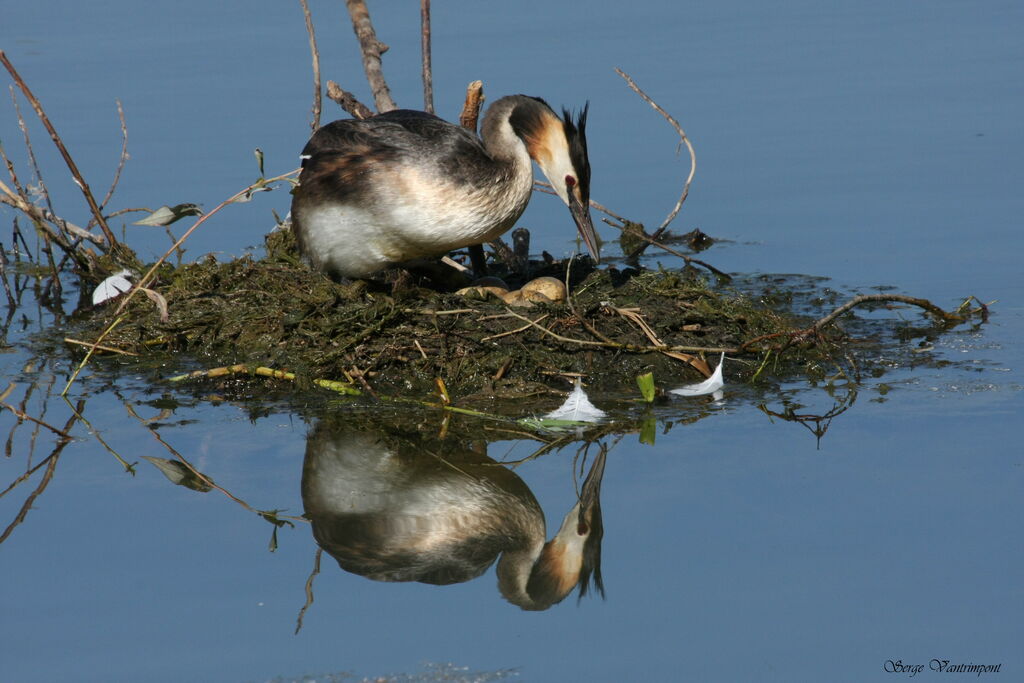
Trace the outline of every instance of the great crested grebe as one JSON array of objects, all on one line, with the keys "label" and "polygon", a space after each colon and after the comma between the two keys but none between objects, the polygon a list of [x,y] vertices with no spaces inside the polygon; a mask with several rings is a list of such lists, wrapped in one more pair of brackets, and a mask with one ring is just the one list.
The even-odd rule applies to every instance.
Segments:
[{"label": "great crested grebe", "polygon": [[587,107],[574,120],[566,110],[560,118],[542,99],[520,95],[501,97],[489,107],[481,125],[481,136],[425,112],[398,109],[366,119],[333,121],[316,131],[302,151],[302,169],[291,205],[292,226],[301,252],[316,268],[336,277],[365,277],[390,266],[493,240],[511,228],[527,206],[533,186],[532,157],[570,210],[580,235],[595,260],[599,262],[599,249],[589,210],[590,171],[585,134]]}]

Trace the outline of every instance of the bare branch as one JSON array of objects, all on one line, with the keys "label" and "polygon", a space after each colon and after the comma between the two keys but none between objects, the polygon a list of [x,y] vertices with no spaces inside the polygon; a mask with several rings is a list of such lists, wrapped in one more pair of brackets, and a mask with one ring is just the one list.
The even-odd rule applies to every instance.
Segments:
[{"label": "bare branch", "polygon": [[672,210],[658,229],[657,236],[672,222],[680,210],[682,205],[687,198],[690,186],[695,174],[696,166],[695,152],[689,139],[677,121],[642,90],[637,85],[630,76],[616,66],[615,70],[640,97],[665,118],[676,131],[682,143],[686,145],[691,159],[691,168],[680,197]]},{"label": "bare branch", "polygon": [[353,94],[341,88],[335,81],[329,80],[327,83],[327,97],[339,104],[345,111],[355,118],[360,119],[365,119],[375,115],[371,109],[356,99]]},{"label": "bare branch", "polygon": [[319,125],[322,108],[322,94],[319,59],[319,54],[316,42],[313,23],[307,0],[299,0],[304,14],[306,29],[308,34],[311,54],[314,86],[314,96],[312,110],[312,114],[311,129],[315,131],[319,128]]},{"label": "bare branch", "polygon": [[360,43],[365,73],[373,94],[376,107],[379,113],[395,110],[397,106],[392,99],[382,71],[381,55],[389,49],[387,45],[377,39],[370,17],[369,13],[364,0],[345,0],[353,24],[353,28]]},{"label": "bare branch", "polygon": [[431,51],[430,0],[420,0],[421,12],[421,41],[422,63],[422,76],[424,91],[424,111],[434,114],[432,78]]},{"label": "bare branch", "polygon": [[463,127],[474,132],[477,131],[479,115],[484,98],[482,81],[477,80],[468,84],[463,108],[459,118],[460,124]]},{"label": "bare branch", "polygon": [[117,109],[122,133],[122,146],[118,164],[112,183],[100,205],[101,210],[106,207],[113,195],[119,182],[120,177],[128,159],[127,147],[128,141],[128,136],[125,118],[121,100],[116,100]]}]

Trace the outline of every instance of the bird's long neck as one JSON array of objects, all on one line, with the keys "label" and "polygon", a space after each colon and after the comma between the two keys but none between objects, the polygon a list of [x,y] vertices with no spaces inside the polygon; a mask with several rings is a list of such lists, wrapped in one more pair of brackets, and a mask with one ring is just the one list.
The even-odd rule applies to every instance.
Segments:
[{"label": "bird's long neck", "polygon": [[521,126],[513,126],[513,120],[517,122],[539,116],[535,112],[544,105],[535,99],[521,95],[514,95],[500,98],[488,108],[481,125],[481,137],[488,153],[494,160],[523,166],[528,169],[530,165],[530,157],[525,136],[527,131]]},{"label": "bird's long neck", "polygon": [[506,550],[499,561],[497,569],[499,588],[506,599],[526,610],[543,610],[560,601],[577,585],[583,560],[583,549],[586,538],[577,532],[581,504],[577,504],[567,514],[559,531],[551,541],[544,543],[542,530],[523,547]]}]

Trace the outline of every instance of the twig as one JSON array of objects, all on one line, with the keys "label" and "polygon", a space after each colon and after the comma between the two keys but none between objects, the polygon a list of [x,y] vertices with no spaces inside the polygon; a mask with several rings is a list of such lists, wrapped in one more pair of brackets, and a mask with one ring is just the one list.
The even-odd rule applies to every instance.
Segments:
[{"label": "twig", "polygon": [[424,112],[434,113],[431,58],[431,34],[430,11],[430,0],[420,0],[421,14],[421,41],[422,63],[422,76],[424,92]]},{"label": "twig", "polygon": [[[638,309],[623,309],[606,302],[606,308],[625,318],[639,328],[650,341],[657,346],[664,346],[664,344],[640,313]],[[662,351],[664,355],[684,362],[690,365],[707,377],[711,376],[712,372],[706,361],[695,355],[674,351]]]},{"label": "twig", "polygon": [[381,57],[389,48],[377,38],[364,0],[345,0],[353,27],[360,44],[363,60],[364,70],[373,95],[377,111],[382,113],[396,109],[396,105],[391,97],[389,89],[383,75]]},{"label": "twig", "polygon": [[47,130],[73,176],[75,182],[81,190],[95,218],[111,248],[118,244],[117,239],[109,227],[96,200],[60,137],[47,116],[39,102],[7,57],[3,50],[0,50],[0,61],[5,67],[30,103],[44,126]]},{"label": "twig", "polygon": [[674,219],[680,210],[688,195],[690,186],[695,174],[696,166],[695,152],[689,139],[677,121],[641,89],[628,74],[617,67],[614,69],[640,97],[665,118],[676,131],[682,143],[686,145],[691,159],[691,168],[680,197],[672,210],[660,226],[658,231],[663,231]]},{"label": "twig", "polygon": [[110,187],[100,205],[100,210],[104,209],[113,196],[128,158],[127,146],[128,144],[128,133],[122,104],[120,100],[115,100],[122,134],[122,146],[118,164]]},{"label": "twig", "polygon": [[747,351],[757,343],[770,339],[782,337],[788,337],[787,346],[797,340],[819,334],[822,329],[840,316],[859,305],[872,302],[894,302],[910,304],[921,308],[931,313],[944,322],[949,323],[963,322],[964,317],[957,314],[949,313],[927,300],[904,295],[886,294],[857,295],[806,328],[794,331],[771,333],[751,339],[741,344],[738,351],[743,352]]},{"label": "twig", "polygon": [[466,95],[462,111],[459,118],[460,124],[463,127],[474,132],[477,132],[479,114],[484,97],[482,81],[477,80],[470,83],[467,87]]},{"label": "twig", "polygon": [[512,335],[524,331],[537,324],[543,320],[549,317],[550,314],[545,314],[535,321],[529,321],[529,323],[521,327],[497,334],[488,336],[480,339],[480,342],[484,342]]},{"label": "twig", "polygon": [[72,344],[90,347],[94,347],[98,350],[110,352],[124,355],[137,356],[140,354],[134,352],[103,345],[93,344],[94,343],[75,339],[65,336],[64,341]]},{"label": "twig", "polygon": [[741,349],[734,347],[705,347],[678,345],[644,346],[624,343],[595,341],[576,339],[560,335],[540,325],[536,324],[528,318],[514,312],[506,307],[508,314],[525,322],[559,341],[587,346],[596,346],[640,353],[656,352],[661,353],[670,351],[737,354]]},{"label": "twig", "polygon": [[343,89],[334,81],[328,79],[327,86],[327,97],[340,105],[342,109],[357,119],[364,119],[372,117],[374,114],[372,110],[361,102],[351,93]]},{"label": "twig", "polygon": [[898,302],[917,306],[926,310],[945,322],[962,322],[964,318],[958,315],[947,312],[925,299],[918,298],[901,295],[875,294],[871,295],[859,295],[839,307],[813,324],[808,330],[817,331],[847,311],[861,304],[868,302]]},{"label": "twig", "polygon": [[315,36],[314,27],[307,0],[299,0],[304,14],[306,28],[309,39],[312,63],[314,92],[313,99],[311,129],[316,131],[319,127],[322,105],[322,95],[319,54]]},{"label": "twig", "polygon": [[[605,223],[624,231],[628,230],[631,225],[639,226],[639,230],[629,233],[640,238],[649,244],[675,256],[681,258],[688,264],[695,264],[704,267],[719,277],[731,279],[730,275],[706,262],[692,257],[657,241],[655,237],[647,234],[639,224],[629,223],[625,226],[616,226],[608,221],[603,219]],[[637,251],[629,256],[637,256],[641,252]]]}]

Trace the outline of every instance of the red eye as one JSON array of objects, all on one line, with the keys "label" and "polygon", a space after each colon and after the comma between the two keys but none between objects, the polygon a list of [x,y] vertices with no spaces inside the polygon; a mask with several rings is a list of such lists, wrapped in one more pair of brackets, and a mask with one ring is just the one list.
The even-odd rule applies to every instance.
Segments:
[{"label": "red eye", "polygon": [[576,185],[576,179],[572,176],[568,174],[565,178],[565,182],[566,186],[570,189]]}]

